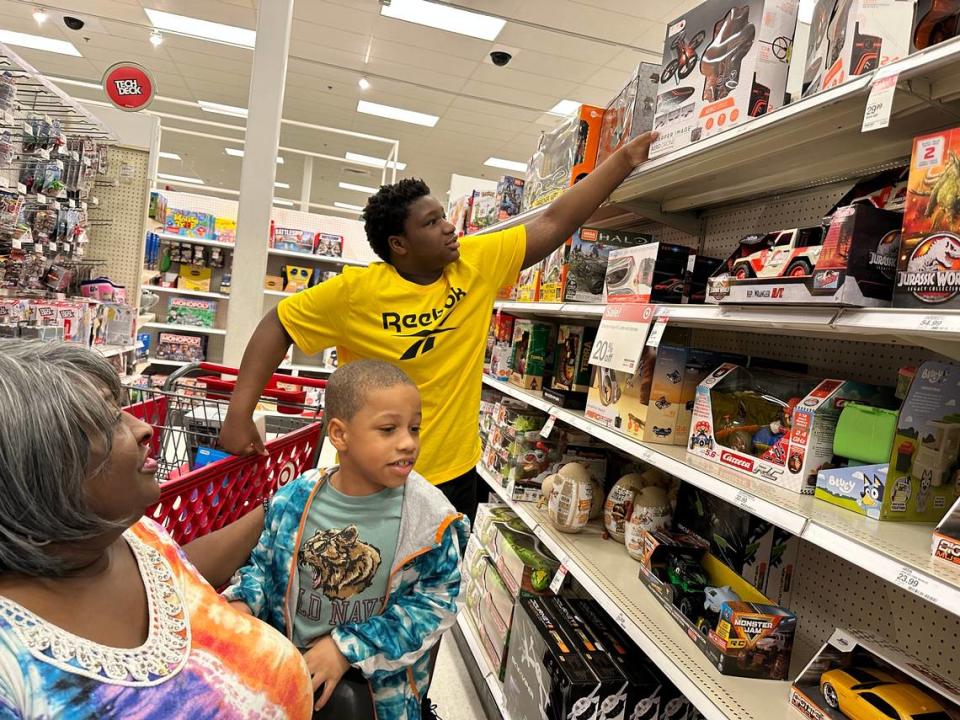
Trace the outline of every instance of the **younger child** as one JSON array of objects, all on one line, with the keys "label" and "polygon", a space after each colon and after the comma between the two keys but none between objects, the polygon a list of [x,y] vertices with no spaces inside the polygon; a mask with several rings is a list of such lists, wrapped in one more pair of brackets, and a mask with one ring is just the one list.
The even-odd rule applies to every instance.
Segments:
[{"label": "younger child", "polygon": [[[418,389],[403,371],[383,361],[360,360],[341,367],[331,377],[325,393],[326,433],[339,454],[340,467],[308,472],[278,491],[270,503],[262,536],[249,561],[225,592],[227,598],[284,633],[303,651],[316,690],[324,685],[315,707],[325,706],[342,678],[369,682],[378,720],[420,719],[420,700],[429,682],[430,650],[455,620],[460,583],[460,549],[466,541],[469,527],[440,491],[413,470],[420,448],[421,401]],[[343,687],[331,706],[342,701]]]}]

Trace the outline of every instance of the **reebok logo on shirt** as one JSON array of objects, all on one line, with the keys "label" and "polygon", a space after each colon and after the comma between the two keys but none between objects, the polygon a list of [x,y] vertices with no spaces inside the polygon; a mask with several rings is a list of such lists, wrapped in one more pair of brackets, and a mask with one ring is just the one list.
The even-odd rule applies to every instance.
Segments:
[{"label": "reebok logo on shirt", "polygon": [[[468,294],[462,288],[452,288],[442,308],[436,308],[429,312],[404,314],[393,312],[382,313],[382,324],[384,330],[394,329],[397,337],[412,338],[418,338],[403,354],[400,360],[410,360],[435,348],[436,335],[453,331],[458,328],[443,328],[444,323],[449,319],[452,309]],[[419,327],[424,329],[411,333],[404,332],[404,330],[413,330]],[[435,327],[430,327],[433,323],[437,323]]]}]

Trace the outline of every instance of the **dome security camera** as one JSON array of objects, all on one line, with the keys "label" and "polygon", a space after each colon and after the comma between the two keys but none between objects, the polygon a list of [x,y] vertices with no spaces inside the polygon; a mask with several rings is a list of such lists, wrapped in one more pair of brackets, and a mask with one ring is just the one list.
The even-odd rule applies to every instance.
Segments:
[{"label": "dome security camera", "polygon": [[511,61],[512,57],[510,53],[503,51],[494,51],[490,53],[490,57],[493,64],[499,67],[505,66]]},{"label": "dome security camera", "polygon": [[72,16],[64,16],[63,21],[67,28],[75,31],[79,31],[84,27],[85,23],[83,20]]}]

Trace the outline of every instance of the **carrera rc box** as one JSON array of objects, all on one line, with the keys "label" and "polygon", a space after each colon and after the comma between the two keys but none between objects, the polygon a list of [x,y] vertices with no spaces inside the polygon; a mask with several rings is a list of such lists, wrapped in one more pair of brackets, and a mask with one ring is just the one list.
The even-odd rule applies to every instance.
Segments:
[{"label": "carrera rc box", "polygon": [[784,105],[790,53],[798,14],[799,0],[707,0],[667,26],[657,105],[653,128],[661,134],[651,147],[650,156],[656,157],[698,141]]}]

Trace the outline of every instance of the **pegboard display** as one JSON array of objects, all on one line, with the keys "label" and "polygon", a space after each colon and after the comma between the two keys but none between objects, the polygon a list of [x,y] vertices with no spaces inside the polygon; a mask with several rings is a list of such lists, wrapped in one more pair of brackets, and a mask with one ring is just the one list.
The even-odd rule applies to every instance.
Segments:
[{"label": "pegboard display", "polygon": [[89,212],[92,227],[91,238],[85,254],[88,258],[105,261],[102,272],[127,289],[128,302],[138,305],[146,232],[145,220],[149,198],[148,152],[124,147],[111,146],[108,151],[108,174],[98,177],[92,193],[99,201],[97,206],[90,205]]}]

